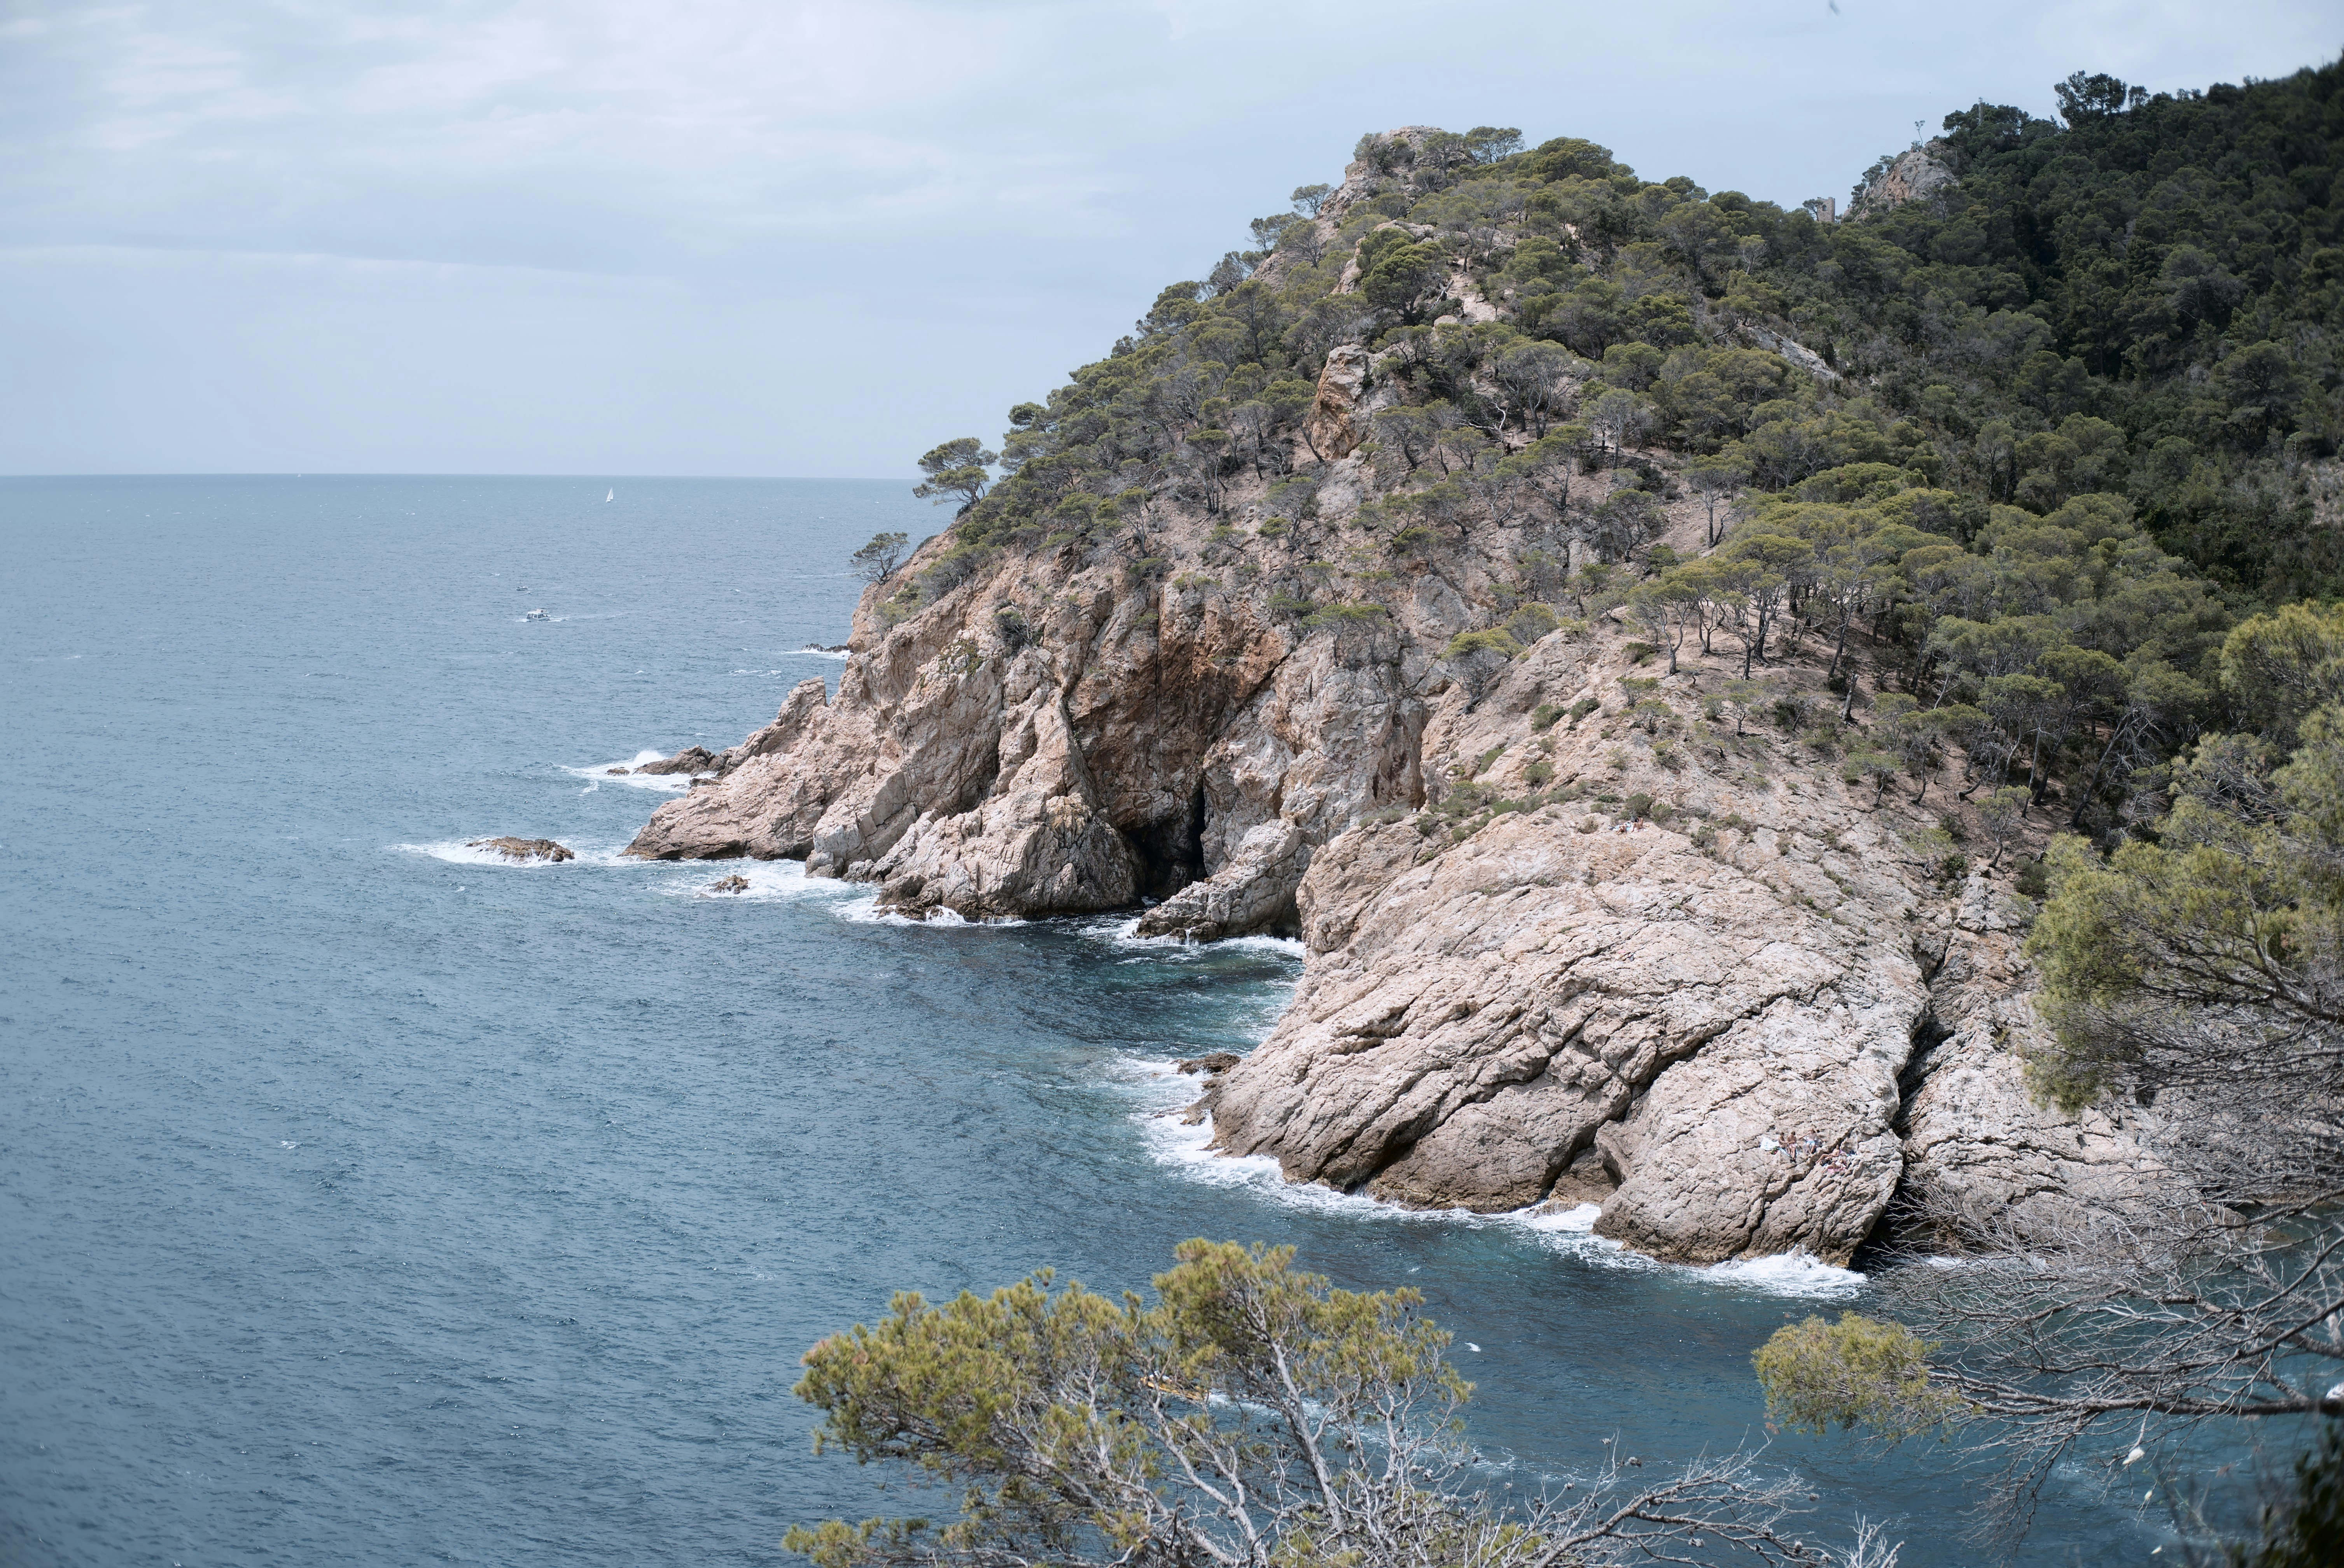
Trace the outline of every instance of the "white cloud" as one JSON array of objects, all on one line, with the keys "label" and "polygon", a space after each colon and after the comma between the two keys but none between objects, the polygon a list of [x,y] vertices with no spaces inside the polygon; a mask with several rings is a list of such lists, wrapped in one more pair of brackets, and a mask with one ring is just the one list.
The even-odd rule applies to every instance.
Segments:
[{"label": "white cloud", "polygon": [[[45,292],[5,309],[62,325],[85,360],[23,368],[89,388],[89,428],[68,430],[53,410],[0,435],[0,468],[218,466],[156,421],[104,420],[109,397],[156,408],[154,387],[199,388],[235,348],[201,326],[286,294],[308,314],[302,336],[271,339],[233,395],[280,408],[271,387],[338,384],[306,353],[371,356],[379,384],[433,384],[403,342],[429,342],[476,386],[508,374],[494,354],[539,351],[497,325],[542,315],[549,342],[583,330],[628,343],[634,383],[769,397],[753,365],[726,368],[725,315],[760,324],[732,351],[786,357],[803,379],[864,378],[874,343],[903,356],[894,408],[909,434],[872,439],[856,407],[793,406],[787,419],[731,420],[695,395],[642,405],[591,379],[549,378],[463,427],[464,451],[507,440],[512,466],[541,467],[571,430],[623,420],[648,468],[869,472],[898,447],[1033,394],[1102,348],[1168,278],[1197,275],[1296,184],[1334,177],[1359,131],[1402,123],[1502,124],[1601,140],[1641,168],[1784,201],[1842,190],[1874,154],[1979,96],[2048,112],[2051,82],[2081,66],[2168,86],[2284,72],[2333,49],[2331,11],[2278,0],[2222,7],[2160,0],[1990,1],[1962,15],[1863,1],[1649,5],[1221,0],[650,4],[643,0],[452,0],[438,5],[176,0],[169,4],[20,5],[0,32],[0,244],[19,283]],[[251,417],[236,467],[430,467],[434,424],[389,405],[351,423]],[[436,280],[395,268],[355,289],[324,258],[445,265]],[[710,453],[710,430],[780,430],[789,432]],[[156,319],[150,296],[189,313],[186,331]]]}]

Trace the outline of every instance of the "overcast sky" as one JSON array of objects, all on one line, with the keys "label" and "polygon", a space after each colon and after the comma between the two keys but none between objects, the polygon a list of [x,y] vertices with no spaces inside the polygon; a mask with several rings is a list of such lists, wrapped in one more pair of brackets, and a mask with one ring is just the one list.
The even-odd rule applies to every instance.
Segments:
[{"label": "overcast sky", "polygon": [[0,5],[0,472],[417,471],[897,477],[937,439],[1000,432],[1003,412],[1104,351],[1168,280],[1200,275],[1297,184],[1336,180],[1359,133],[1406,123],[1595,138],[1652,179],[1677,174],[1786,204],[1846,189],[1873,157],[1979,96],[2051,113],[2051,82],[2081,66],[2162,88],[2286,74],[2344,46],[2334,0],[1978,0],[1963,6],[1790,0],[1410,4],[1378,0],[795,4],[789,0],[169,0]]}]

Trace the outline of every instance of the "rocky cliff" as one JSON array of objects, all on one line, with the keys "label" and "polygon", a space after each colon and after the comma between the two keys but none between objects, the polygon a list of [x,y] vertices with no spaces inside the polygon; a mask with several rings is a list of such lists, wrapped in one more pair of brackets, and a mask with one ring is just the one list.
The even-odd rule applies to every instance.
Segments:
[{"label": "rocky cliff", "polygon": [[[1982,874],[1947,885],[1921,843],[1944,827],[1893,784],[1880,800],[1772,716],[1741,722],[1717,700],[1737,661],[1691,658],[1672,676],[1611,616],[1543,632],[1522,653],[1449,648],[1459,633],[1504,623],[1513,562],[1540,541],[1481,533],[1428,551],[1387,582],[1342,563],[1339,518],[1234,543],[1222,522],[1174,519],[1143,537],[1000,561],[896,625],[866,593],[837,696],[803,683],[770,725],[710,763],[708,782],[661,807],[630,851],[654,857],[803,857],[811,873],[873,882],[888,906],[982,919],[1146,906],[1142,930],[1199,940],[1262,930],[1299,932],[1309,955],[1296,1001],[1267,1043],[1206,1091],[1220,1148],[1277,1157],[1289,1175],[1416,1206],[1510,1209],[1547,1200],[1601,1203],[1598,1230],[1662,1257],[1702,1261],[1800,1248],[1844,1262],[1899,1196],[2056,1215],[2077,1181],[2127,1179],[2138,1158],[2122,1127],[2034,1109],[2020,1089],[2015,1045],[2035,1026],[2014,931],[2026,902]],[[1822,698],[1818,660],[1778,655],[1769,696]]]},{"label": "rocky cliff", "polygon": [[[1778,634],[1752,687],[1723,638],[1671,669],[1591,576],[1564,577],[1586,549],[1571,524],[1635,470],[1581,474],[1571,508],[1376,530],[1371,419],[1396,396],[1390,351],[1351,341],[1327,352],[1290,460],[1318,475],[1313,506],[1274,506],[1275,474],[1230,474],[1207,501],[1152,503],[1016,548],[971,549],[946,532],[862,599],[839,691],[805,682],[766,728],[707,762],[692,790],[660,807],[628,853],[657,858],[802,857],[810,874],[873,883],[887,907],[982,919],[1137,908],[1143,933],[1203,941],[1259,930],[1299,933],[1308,956],[1293,1006],[1259,1049],[1209,1078],[1200,1105],[1225,1151],[1275,1156],[1288,1175],[1421,1208],[1600,1203],[1599,1231],[1664,1259],[1705,1261],[1801,1249],[1842,1263],[1883,1226],[1968,1208],[2054,1227],[2082,1187],[2136,1180],[2139,1156],[2125,1127],[2035,1109],[2020,1089],[2016,1048],[2034,1027],[2016,933],[2026,902],[1946,844],[1968,808],[1841,774],[1837,741],[1804,726],[1846,703],[1860,734],[1874,694],[1824,693],[1824,653]],[[1682,498],[1662,509],[1657,541],[1690,557],[1705,546],[1701,507]],[[1316,220],[1330,242],[1363,177],[1359,165]],[[1467,322],[1490,309],[1460,265],[1448,289]],[[1664,460],[1642,456],[1648,493],[1674,494]]]}]

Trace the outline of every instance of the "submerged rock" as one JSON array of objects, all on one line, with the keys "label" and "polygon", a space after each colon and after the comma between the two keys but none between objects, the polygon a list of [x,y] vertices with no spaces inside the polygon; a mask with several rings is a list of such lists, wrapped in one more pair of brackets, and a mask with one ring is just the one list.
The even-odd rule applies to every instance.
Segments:
[{"label": "submerged rock", "polygon": [[510,835],[468,842],[468,846],[488,849],[512,862],[520,863],[544,862],[549,863],[567,862],[575,859],[574,852],[556,842],[547,839],[524,839]]},{"label": "submerged rock", "polygon": [[709,891],[712,893],[730,894],[740,894],[748,890],[751,885],[746,877],[736,873],[722,878],[711,885]]},{"label": "submerged rock", "polygon": [[1218,1050],[1196,1058],[1177,1060],[1175,1064],[1176,1070],[1184,1075],[1206,1074],[1212,1075],[1221,1073],[1237,1065],[1242,1058],[1235,1053]]}]

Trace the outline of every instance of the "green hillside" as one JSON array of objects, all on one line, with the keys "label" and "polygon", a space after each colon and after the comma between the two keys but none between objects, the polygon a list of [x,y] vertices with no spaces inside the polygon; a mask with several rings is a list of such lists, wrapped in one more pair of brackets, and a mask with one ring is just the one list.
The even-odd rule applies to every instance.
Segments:
[{"label": "green hillside", "polygon": [[[1167,505],[1226,518],[1225,536],[1314,558],[1318,589],[1275,599],[1307,631],[1312,615],[1373,613],[1376,594],[1467,531],[1523,530],[1520,600],[1631,604],[1658,635],[1711,649],[1721,632],[1762,663],[1776,632],[1863,648],[1890,701],[1849,765],[1886,778],[1891,759],[1954,741],[1966,760],[1962,789],[2025,787],[2080,826],[2105,831],[2125,817],[2130,776],[2206,727],[2231,727],[2208,657],[2236,618],[2268,604],[2344,591],[2339,336],[2344,329],[2344,63],[2275,81],[2157,96],[2081,72],[2058,86],[2064,125],[1985,103],[1945,116],[1943,136],[1874,167],[1844,218],[1636,175],[1591,142],[1561,138],[1527,150],[1509,128],[1371,134],[1343,187],[1307,187],[1205,278],[1167,287],[1129,335],[1043,401],[1016,407],[989,493],[974,440],[930,454],[938,491],[965,499],[950,550],[889,605],[909,614],[993,552],[1144,542],[1149,520]],[[1342,455],[1314,436],[1313,401],[1331,352],[1360,366],[1359,503],[1320,520],[1317,493]],[[1694,492],[1718,525],[1698,561],[1651,549],[1666,504]]]}]

